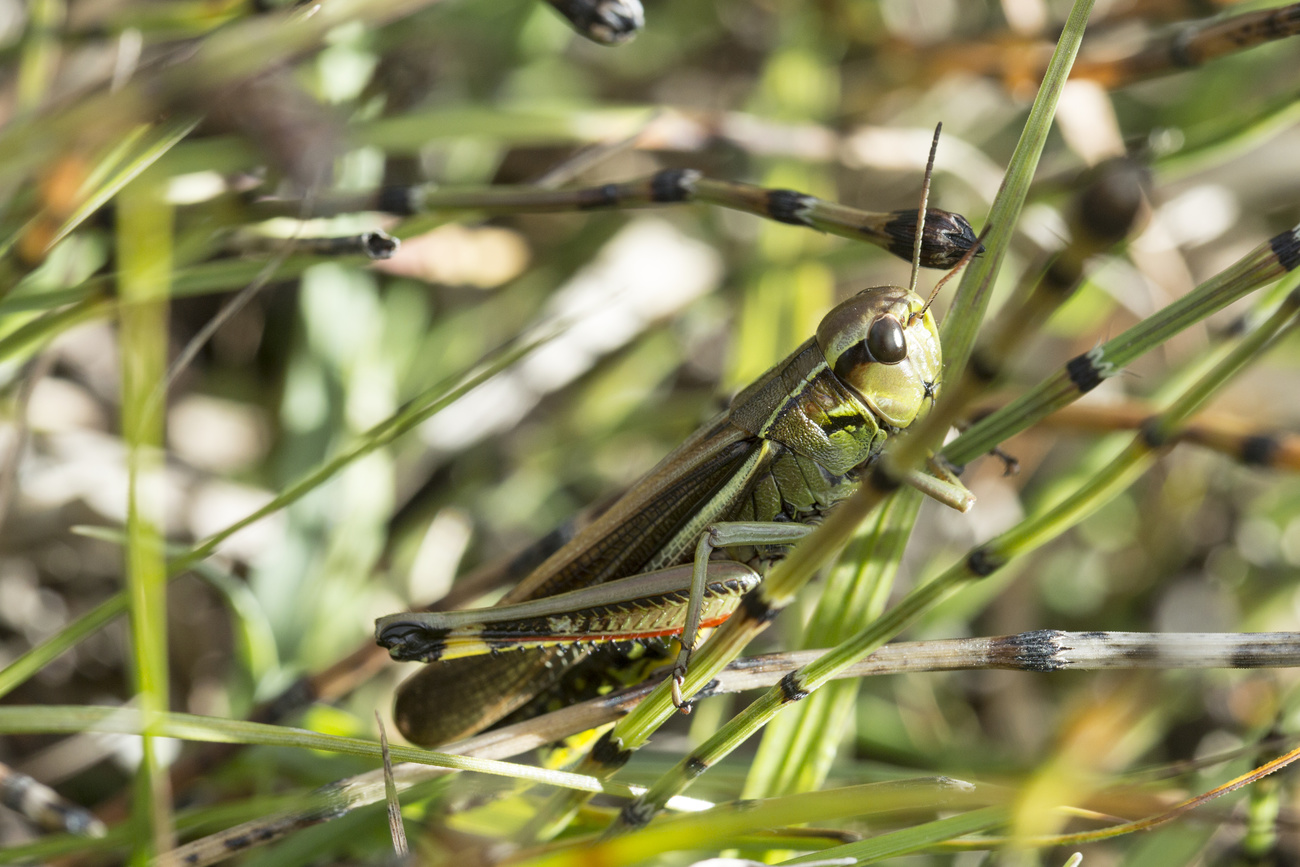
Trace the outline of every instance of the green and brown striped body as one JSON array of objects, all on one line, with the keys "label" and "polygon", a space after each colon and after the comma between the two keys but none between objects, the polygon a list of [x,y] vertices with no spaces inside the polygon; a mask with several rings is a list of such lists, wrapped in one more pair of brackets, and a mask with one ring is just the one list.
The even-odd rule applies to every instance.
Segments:
[{"label": "green and brown striped body", "polygon": [[[502,599],[503,604],[536,599],[692,562],[698,539],[709,525],[720,522],[811,522],[850,493],[860,472],[879,452],[890,434],[908,425],[929,407],[935,397],[941,364],[935,323],[917,295],[897,287],[868,289],[828,313],[815,336],[735,398],[730,408],[704,426]],[[402,733],[413,742],[432,745],[459,738],[490,725],[553,686],[585,651],[556,646],[436,663],[402,685],[394,714]],[[376,637],[398,659],[437,660],[442,638],[399,614],[382,619]],[[783,547],[729,551],[760,574],[783,553]],[[482,653],[506,647],[484,640]]]}]

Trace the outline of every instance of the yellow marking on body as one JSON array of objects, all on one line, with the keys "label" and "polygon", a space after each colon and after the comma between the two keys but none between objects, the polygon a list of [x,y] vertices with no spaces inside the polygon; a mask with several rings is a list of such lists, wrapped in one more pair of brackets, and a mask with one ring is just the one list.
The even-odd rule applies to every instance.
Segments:
[{"label": "yellow marking on body", "polygon": [[444,661],[468,657],[486,655],[492,652],[492,647],[482,639],[453,637],[447,639],[446,644],[438,659]]}]

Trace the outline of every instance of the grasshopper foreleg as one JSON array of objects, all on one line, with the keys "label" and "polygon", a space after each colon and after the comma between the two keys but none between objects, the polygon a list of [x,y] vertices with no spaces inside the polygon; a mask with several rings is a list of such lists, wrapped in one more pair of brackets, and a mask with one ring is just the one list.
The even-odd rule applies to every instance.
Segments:
[{"label": "grasshopper foreleg", "polygon": [[672,675],[673,682],[672,697],[674,705],[684,713],[689,713],[689,706],[681,693],[690,657],[697,643],[709,573],[719,561],[711,560],[714,551],[718,548],[792,544],[810,533],[813,528],[807,524],[759,522],[721,522],[706,527],[697,546],[692,570],[691,593],[680,641],[681,647]]}]

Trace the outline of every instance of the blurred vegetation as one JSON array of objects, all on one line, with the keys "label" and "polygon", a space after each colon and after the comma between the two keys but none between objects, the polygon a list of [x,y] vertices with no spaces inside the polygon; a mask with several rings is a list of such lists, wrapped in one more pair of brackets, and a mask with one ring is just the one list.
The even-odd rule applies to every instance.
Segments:
[{"label": "blurred vegetation", "polygon": [[[910,3],[905,0],[647,0],[645,32],[616,48],[591,43],[534,0],[333,0],[294,8],[237,1],[0,0],[0,380],[5,390],[0,497],[0,665],[42,646],[64,650],[34,672],[4,669],[0,709],[129,704],[234,720],[369,643],[375,617],[439,598],[455,575],[505,556],[634,481],[742,387],[812,334],[825,310],[864,286],[906,281],[909,266],[878,248],[707,206],[518,216],[352,214],[311,220],[264,219],[263,198],[305,217],[329,197],[412,183],[598,185],[676,166],[879,211],[915,207],[931,128],[944,122],[931,201],[982,226],[1068,8],[1057,2]],[[1136,0],[1098,4],[994,293],[995,310],[1058,244],[1087,167],[1124,152],[1149,169],[1148,213],[1137,236],[1091,261],[1089,281],[1028,344],[981,408],[998,406],[1300,222],[1300,45],[1286,38],[1185,69],[1124,74],[1121,58],[1227,3]],[[1022,829],[1055,834],[1158,813],[1296,745],[1300,691],[1290,670],[1242,672],[934,673],[865,679],[835,726],[818,731],[807,766],[746,784],[752,745],[705,774],[689,794],[714,802],[937,774],[1004,788]],[[1300,484],[1290,469],[1245,466],[1231,454],[1184,444],[1080,526],[927,613],[908,639],[993,635],[1036,629],[1229,632],[1300,629]],[[166,848],[172,809],[183,840],[257,816],[316,787],[378,766],[374,756],[272,745],[269,734],[169,792],[162,770],[178,748],[194,755],[201,745],[154,740],[131,808],[140,738],[81,734],[51,722],[0,728],[0,761],[101,812],[113,830],[107,841],[38,836],[20,817],[0,810],[0,861],[63,857],[104,864]],[[1021,466],[1012,478],[995,457],[973,461],[963,478],[979,499],[967,516],[925,504],[902,560],[898,586],[911,588],[1097,471],[1102,432],[1044,423],[1001,445]],[[1086,846],[1084,864],[1294,863],[1300,856],[1295,782],[1286,773],[1156,831]],[[502,784],[471,774],[402,798],[416,853],[433,864],[478,851],[533,809],[522,798],[462,810]],[[1300,343],[1291,333],[1213,400],[1209,419],[1253,434],[1300,433]],[[1157,399],[1266,302],[1253,296],[1171,339],[1087,397],[1096,408]],[[391,849],[381,811],[370,807],[242,857],[248,864],[382,863]],[[363,675],[281,722],[330,735],[377,739],[373,711],[388,713],[403,666],[370,664]],[[697,859],[740,845],[747,856],[825,848],[841,837],[936,825],[939,801],[864,824],[835,812],[824,837],[798,838],[775,807],[761,837],[682,843]],[[718,696],[664,730],[618,779],[648,784],[743,704]],[[404,241],[392,260],[318,253],[304,240],[380,230]],[[829,644],[806,627],[820,583],[751,652]],[[229,537],[163,589],[163,565],[270,502],[269,516]],[[487,364],[491,387],[424,419],[454,387]],[[1061,865],[1072,849],[1046,847],[990,858]],[[1007,827],[983,818],[941,828],[928,842]],[[939,849],[908,863],[978,864],[983,855]],[[1036,827],[1035,799],[1079,808]],[[132,624],[98,605],[129,589]],[[578,824],[593,831],[607,818],[594,807]],[[1275,303],[1296,280],[1261,293]],[[98,610],[103,629],[76,619]]]}]

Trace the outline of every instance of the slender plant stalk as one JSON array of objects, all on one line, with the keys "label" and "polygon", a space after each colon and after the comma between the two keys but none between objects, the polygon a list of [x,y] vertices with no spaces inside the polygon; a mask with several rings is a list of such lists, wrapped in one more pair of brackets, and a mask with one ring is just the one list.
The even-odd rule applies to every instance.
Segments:
[{"label": "slender plant stalk", "polygon": [[971,427],[943,449],[943,456],[957,465],[966,463],[1098,386],[1105,379],[1119,374],[1127,365],[1195,323],[1300,266],[1300,225],[1267,240],[1234,264],[1167,307],[1156,316],[1149,317],[1113,339],[1068,362],[1063,369],[1011,403]]},{"label": "slender plant stalk", "polygon": [[165,513],[161,495],[163,417],[148,397],[161,382],[166,362],[167,302],[171,265],[172,212],[161,197],[157,183],[147,176],[123,191],[119,204],[118,253],[122,266],[119,290],[123,302],[120,311],[122,356],[123,438],[126,443],[129,476],[126,561],[136,697],[143,717],[142,756],[136,790],[136,819],[150,830],[141,836],[131,862],[144,866],[156,853],[172,849],[171,798],[166,771],[157,753],[158,719],[169,710],[166,610],[166,570],[162,552],[162,523]]}]

